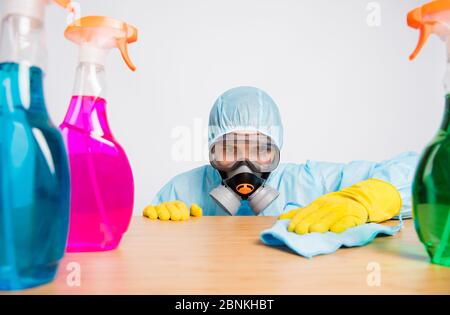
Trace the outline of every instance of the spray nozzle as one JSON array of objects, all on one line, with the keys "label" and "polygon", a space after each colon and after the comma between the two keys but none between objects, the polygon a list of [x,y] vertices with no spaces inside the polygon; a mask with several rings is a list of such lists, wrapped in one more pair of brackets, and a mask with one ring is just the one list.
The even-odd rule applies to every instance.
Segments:
[{"label": "spray nozzle", "polygon": [[[53,0],[53,1],[54,3],[67,10],[71,13],[75,13],[75,9],[72,5],[72,0]],[[52,1],[52,0],[48,0],[48,1]]]},{"label": "spray nozzle", "polygon": [[16,14],[33,18],[43,21],[44,19],[45,7],[50,4],[54,3],[72,12],[73,12],[73,8],[71,4],[71,0],[3,0],[4,3],[2,15],[5,16],[9,14]]},{"label": "spray nozzle", "polygon": [[407,22],[410,27],[420,30],[420,34],[419,41],[415,50],[410,56],[410,60],[413,60],[420,52],[431,34],[436,34],[444,39],[450,36],[450,0],[435,0],[409,12],[407,18]]},{"label": "spray nozzle", "polygon": [[72,10],[71,4],[71,0],[53,0],[56,4],[60,5],[60,6],[69,10]]},{"label": "spray nozzle", "polygon": [[75,21],[66,28],[65,33],[66,38],[79,45],[81,50],[80,57],[84,61],[89,61],[103,64],[107,51],[113,48],[119,48],[123,59],[127,65],[133,72],[137,69],[130,59],[128,52],[128,44],[137,41],[137,29],[127,23],[111,18],[99,16],[88,16]]}]

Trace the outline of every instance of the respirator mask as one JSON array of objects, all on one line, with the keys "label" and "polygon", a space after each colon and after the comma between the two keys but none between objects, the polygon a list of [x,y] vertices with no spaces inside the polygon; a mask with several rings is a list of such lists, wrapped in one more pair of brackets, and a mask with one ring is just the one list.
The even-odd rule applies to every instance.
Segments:
[{"label": "respirator mask", "polygon": [[264,135],[256,134],[242,134],[232,133],[223,136],[216,141],[210,148],[209,155],[211,165],[218,170],[222,178],[222,184],[210,192],[211,197],[224,209],[232,215],[236,215],[242,200],[248,200],[249,204],[256,216],[265,209],[279,196],[279,192],[273,188],[265,184],[267,179],[272,171],[276,169],[280,160],[280,151],[270,138]]}]

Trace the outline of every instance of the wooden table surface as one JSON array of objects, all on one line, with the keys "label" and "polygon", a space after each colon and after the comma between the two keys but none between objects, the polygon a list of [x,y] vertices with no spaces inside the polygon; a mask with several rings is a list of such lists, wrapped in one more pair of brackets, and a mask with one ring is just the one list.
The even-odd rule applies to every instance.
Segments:
[{"label": "wooden table surface", "polygon": [[[396,236],[378,238],[370,245],[359,248],[340,249],[336,253],[308,259],[298,256],[286,249],[265,246],[258,240],[261,231],[272,226],[276,219],[272,217],[213,217],[193,218],[186,222],[161,222],[135,217],[118,250],[107,252],[79,254],[67,254],[63,260],[56,280],[51,284],[20,292],[19,294],[228,294],[358,294],[450,294],[450,268],[430,264],[422,244],[418,240],[411,221],[406,222],[404,229]],[[80,282],[78,287],[73,271],[79,267]]]}]

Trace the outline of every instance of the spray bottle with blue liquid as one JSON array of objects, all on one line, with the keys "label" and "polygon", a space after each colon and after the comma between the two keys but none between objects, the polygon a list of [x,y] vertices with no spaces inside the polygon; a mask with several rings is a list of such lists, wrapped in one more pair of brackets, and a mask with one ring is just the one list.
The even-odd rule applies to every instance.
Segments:
[{"label": "spray bottle with blue liquid", "polygon": [[0,290],[14,290],[32,287],[51,281],[54,277],[60,260],[63,256],[66,244],[69,220],[70,192],[69,166],[62,136],[50,119],[46,109],[43,91],[43,70],[46,60],[44,20],[46,6],[53,1],[66,8],[70,7],[70,0],[3,0],[1,4],[3,15],[0,40]]}]

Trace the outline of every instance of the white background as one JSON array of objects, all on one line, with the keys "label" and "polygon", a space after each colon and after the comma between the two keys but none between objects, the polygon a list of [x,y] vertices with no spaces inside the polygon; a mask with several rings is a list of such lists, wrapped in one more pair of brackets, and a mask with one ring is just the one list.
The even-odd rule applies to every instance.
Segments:
[{"label": "white background", "polygon": [[[381,6],[381,23],[378,27],[368,26],[367,19],[371,11],[366,9],[370,1],[360,0],[188,0],[79,0],[82,15],[105,15],[125,20],[139,28],[139,42],[130,46],[130,54],[138,69],[136,73],[129,71],[115,50],[108,58],[108,89],[110,125],[116,137],[126,150],[134,171],[136,191],[135,213],[139,213],[159,189],[174,175],[205,163],[198,158],[205,148],[195,144],[201,141],[206,144],[206,129],[209,110],[216,98],[227,89],[242,85],[256,86],[268,92],[279,105],[285,128],[285,143],[282,153],[282,161],[303,163],[308,159],[344,162],[357,159],[383,160],[405,151],[421,151],[439,127],[444,105],[442,82],[445,66],[445,54],[443,46],[437,38],[432,38],[417,60],[409,63],[408,57],[417,43],[419,33],[406,26],[406,12],[426,1],[381,0],[376,2]],[[77,58],[77,46],[62,38],[67,16],[53,5],[48,11],[47,21],[49,57],[46,85],[47,104],[54,122],[59,124],[63,120],[71,94]],[[194,155],[190,161],[175,162],[171,151],[176,140],[171,133],[181,125],[192,129]],[[194,131],[199,119],[204,133]]]}]

